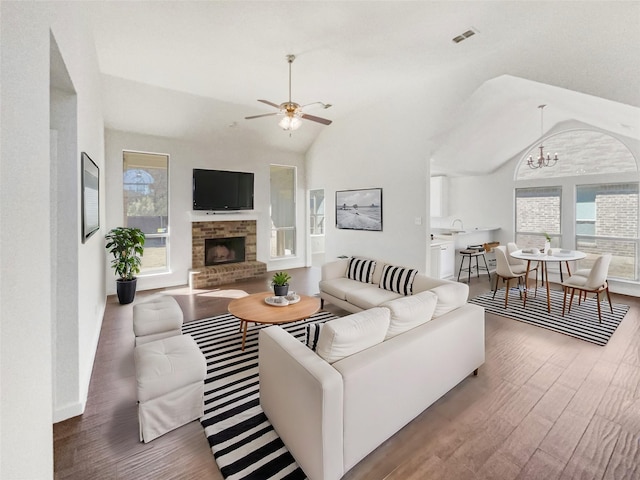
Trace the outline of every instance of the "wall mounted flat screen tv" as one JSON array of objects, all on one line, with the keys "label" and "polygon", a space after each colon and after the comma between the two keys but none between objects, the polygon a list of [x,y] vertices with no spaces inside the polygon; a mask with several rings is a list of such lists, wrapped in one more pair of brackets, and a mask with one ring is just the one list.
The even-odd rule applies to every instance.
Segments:
[{"label": "wall mounted flat screen tv", "polygon": [[193,210],[225,211],[236,210],[252,210],[254,206],[254,173],[200,169],[193,169]]}]

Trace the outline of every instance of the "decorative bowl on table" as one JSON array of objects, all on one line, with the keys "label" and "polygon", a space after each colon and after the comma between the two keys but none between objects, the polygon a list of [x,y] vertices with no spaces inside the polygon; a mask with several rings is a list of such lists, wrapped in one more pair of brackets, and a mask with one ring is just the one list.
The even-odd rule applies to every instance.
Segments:
[{"label": "decorative bowl on table", "polygon": [[294,304],[299,302],[301,298],[300,297],[296,292],[290,292],[284,297],[288,302],[290,304]]},{"label": "decorative bowl on table", "polygon": [[290,302],[288,301],[286,297],[282,296],[271,296],[265,298],[265,303],[272,306],[276,306],[283,307],[289,305]]}]

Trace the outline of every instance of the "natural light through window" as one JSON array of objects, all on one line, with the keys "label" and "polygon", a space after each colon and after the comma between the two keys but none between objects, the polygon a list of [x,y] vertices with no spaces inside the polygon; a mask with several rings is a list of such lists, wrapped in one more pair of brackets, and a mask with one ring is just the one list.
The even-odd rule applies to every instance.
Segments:
[{"label": "natural light through window", "polygon": [[540,187],[538,188],[526,188],[516,189],[516,243],[522,248],[528,247],[543,248],[548,234],[551,238],[551,247],[559,247],[561,243],[561,197],[562,189],[558,187]]},{"label": "natural light through window", "polygon": [[524,155],[517,173],[517,180],[566,177],[628,172],[637,174],[638,170],[635,159],[627,147],[618,140],[607,134],[586,130],[573,130],[552,136],[543,140],[544,150],[552,155],[557,152],[559,157],[558,162],[552,167],[546,167],[533,170],[526,164],[529,154],[536,158],[539,153],[537,144]]},{"label": "natural light through window", "polygon": [[609,270],[609,278],[636,282],[640,280],[638,224],[639,220],[639,189],[638,164],[631,152],[620,140],[601,132],[582,130],[575,130],[558,134],[544,140],[545,151],[558,154],[559,160],[555,166],[536,169],[529,168],[526,163],[529,154],[535,155],[535,148],[524,155],[516,173],[515,208],[516,240],[519,245],[539,247],[543,241],[538,232],[548,232],[552,238],[552,246],[579,250],[587,254],[586,259],[579,261],[579,268],[589,268],[598,256],[605,253],[611,253],[613,257]]},{"label": "natural light through window", "polygon": [[270,201],[271,221],[272,227],[271,231],[270,254],[271,258],[277,258],[295,255],[296,251],[295,247],[296,243],[296,217],[295,188],[296,168],[289,166],[271,165],[270,170]]},{"label": "natural light through window", "polygon": [[578,185],[576,189],[576,245],[578,250],[587,253],[587,257],[580,266],[590,268],[598,255],[602,252],[607,252],[613,255],[609,271],[609,277],[633,280],[637,280],[638,238],[638,210],[639,206],[638,189],[638,183]]},{"label": "natural light through window", "polygon": [[169,157],[166,155],[124,151],[123,156],[123,198],[125,223],[127,227],[140,228],[145,234],[146,239],[142,258],[141,275],[162,272],[168,270],[168,241],[169,237],[168,216],[168,165]]}]

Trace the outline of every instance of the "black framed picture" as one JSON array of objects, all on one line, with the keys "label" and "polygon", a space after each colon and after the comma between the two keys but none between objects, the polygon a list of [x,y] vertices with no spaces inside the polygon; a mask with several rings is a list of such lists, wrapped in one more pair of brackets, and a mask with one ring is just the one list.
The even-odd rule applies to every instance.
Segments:
[{"label": "black framed picture", "polygon": [[81,166],[82,170],[81,174],[82,202],[82,241],[83,243],[96,232],[98,231],[100,226],[99,217],[99,168],[84,151],[81,154]]},{"label": "black framed picture", "polygon": [[382,213],[382,188],[373,188],[353,190],[336,191],[336,228],[341,229],[364,230],[373,231],[382,231],[383,222]]}]

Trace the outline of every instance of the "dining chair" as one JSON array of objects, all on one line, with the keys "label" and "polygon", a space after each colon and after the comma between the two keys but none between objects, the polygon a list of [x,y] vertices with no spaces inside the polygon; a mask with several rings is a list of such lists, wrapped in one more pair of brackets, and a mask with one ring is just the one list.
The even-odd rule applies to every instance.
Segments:
[{"label": "dining chair", "polygon": [[[588,277],[591,272],[592,268],[583,268],[576,270],[573,274],[573,275],[585,277]],[[587,292],[581,291],[579,291],[579,295],[578,299],[579,305],[583,299],[583,296],[585,301],[587,297]]]},{"label": "dining chair", "polygon": [[578,290],[579,294],[579,304],[583,293],[585,294],[585,300],[588,293],[595,293],[599,322],[602,323],[600,300],[600,294],[605,291],[610,307],[611,313],[613,313],[612,305],[609,292],[607,279],[609,266],[612,258],[612,254],[603,254],[596,259],[587,277],[580,274],[574,274],[561,284],[564,291],[562,316],[564,316],[566,304],[567,295],[570,289],[571,293],[568,310],[570,312],[575,291]]},{"label": "dining chair", "polygon": [[[494,298],[497,291],[500,278],[506,281],[505,302],[505,308],[507,308],[510,283],[511,279],[518,279],[518,285],[525,276],[525,270],[522,270],[520,273],[514,272],[508,260],[507,253],[507,247],[503,246],[498,246],[494,248],[496,260],[496,283],[492,299]],[[522,299],[522,290],[520,290],[520,296]],[[536,285],[536,293],[537,291],[537,283]]]},{"label": "dining chair", "polygon": [[[526,273],[527,261],[514,258],[510,254],[520,249],[515,242],[508,242],[507,245],[508,261],[514,273]],[[536,262],[535,267],[530,267],[529,273],[535,271],[536,279],[536,286],[538,281],[538,273],[540,262]],[[544,285],[544,274],[542,277],[542,285]]]}]

